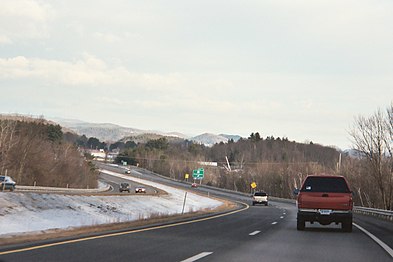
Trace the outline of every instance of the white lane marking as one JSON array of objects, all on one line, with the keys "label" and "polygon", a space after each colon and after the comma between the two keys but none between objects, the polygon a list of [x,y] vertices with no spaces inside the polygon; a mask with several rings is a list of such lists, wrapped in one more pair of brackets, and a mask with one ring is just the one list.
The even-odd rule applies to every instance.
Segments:
[{"label": "white lane marking", "polygon": [[273,222],[272,225],[278,224],[277,223],[277,222]]},{"label": "white lane marking", "polygon": [[356,226],[356,227],[362,231],[372,239],[379,245],[393,258],[393,252],[392,248],[391,248],[379,239],[376,236],[369,232],[367,230],[360,226],[355,223],[352,224]]},{"label": "white lane marking", "polygon": [[248,235],[253,236],[259,234],[261,231],[255,231],[251,233]]},{"label": "white lane marking", "polygon": [[189,258],[185,260],[180,261],[182,262],[191,262],[196,261],[204,257],[212,254],[214,252],[203,252],[199,254]]},{"label": "white lane marking", "polygon": [[283,219],[284,217],[285,216],[281,216],[280,219]]}]

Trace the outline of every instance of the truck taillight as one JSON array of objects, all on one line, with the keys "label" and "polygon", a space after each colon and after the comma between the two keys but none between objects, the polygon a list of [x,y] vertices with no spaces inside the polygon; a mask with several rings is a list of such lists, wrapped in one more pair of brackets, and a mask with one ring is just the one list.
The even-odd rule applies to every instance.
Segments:
[{"label": "truck taillight", "polygon": [[297,200],[297,207],[301,207],[302,204],[301,200],[301,196],[299,193]]}]

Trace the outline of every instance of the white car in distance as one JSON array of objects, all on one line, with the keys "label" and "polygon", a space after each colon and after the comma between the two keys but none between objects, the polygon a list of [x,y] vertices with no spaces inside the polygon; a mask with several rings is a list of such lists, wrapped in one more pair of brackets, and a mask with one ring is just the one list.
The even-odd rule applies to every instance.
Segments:
[{"label": "white car in distance", "polygon": [[252,197],[252,205],[254,206],[256,204],[265,204],[263,205],[268,206],[268,194],[266,192],[260,191],[258,191],[254,193]]}]

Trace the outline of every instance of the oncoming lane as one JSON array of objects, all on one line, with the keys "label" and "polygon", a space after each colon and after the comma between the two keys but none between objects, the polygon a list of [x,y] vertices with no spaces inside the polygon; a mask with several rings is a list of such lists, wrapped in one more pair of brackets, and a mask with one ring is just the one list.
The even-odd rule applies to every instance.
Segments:
[{"label": "oncoming lane", "polygon": [[128,183],[130,187],[130,193],[134,194],[135,193],[136,193],[135,189],[138,187],[144,187],[146,190],[146,194],[157,194],[158,190],[153,187],[139,183],[138,183],[120,178],[108,175],[104,173],[100,173],[100,180],[102,180],[106,183],[110,185],[112,189],[110,191],[102,193],[103,194],[127,194],[127,192],[121,193],[119,189],[120,189],[120,184],[124,182]]}]

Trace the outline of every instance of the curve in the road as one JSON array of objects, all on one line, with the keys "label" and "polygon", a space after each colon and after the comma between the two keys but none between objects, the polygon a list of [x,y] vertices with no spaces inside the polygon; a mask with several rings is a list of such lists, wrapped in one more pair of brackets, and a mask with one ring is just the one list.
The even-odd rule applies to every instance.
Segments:
[{"label": "curve in the road", "polygon": [[218,218],[230,215],[244,211],[248,209],[249,205],[245,203],[238,203],[244,206],[239,209],[211,216],[200,218],[179,222],[150,227],[145,228],[120,232],[105,234],[96,236],[86,237],[75,239],[52,243],[23,248],[4,251],[0,252],[0,256],[10,254],[28,251],[57,246],[73,243],[75,243],[92,240],[112,237],[142,232],[160,229],[173,227],[183,225],[200,222],[204,221]]}]

